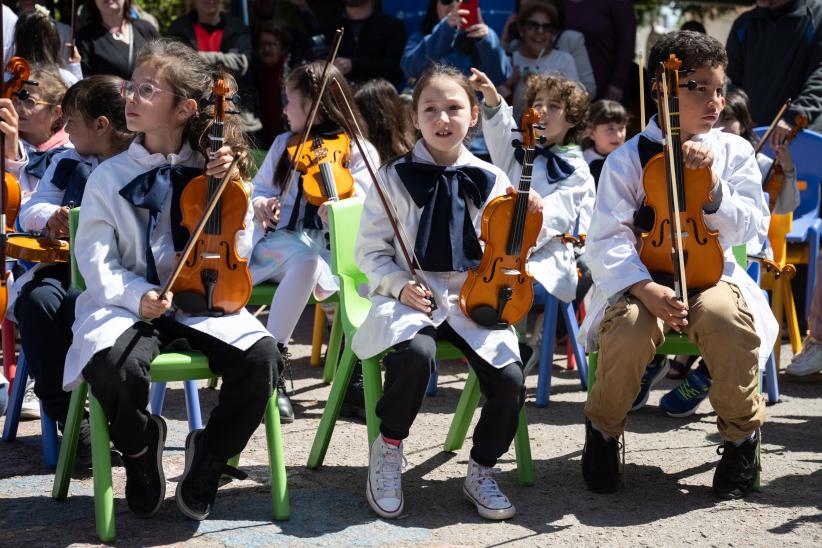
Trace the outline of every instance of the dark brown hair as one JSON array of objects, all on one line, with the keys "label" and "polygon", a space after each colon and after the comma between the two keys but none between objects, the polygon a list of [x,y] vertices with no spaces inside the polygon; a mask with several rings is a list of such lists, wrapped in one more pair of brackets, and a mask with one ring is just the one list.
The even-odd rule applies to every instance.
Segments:
[{"label": "dark brown hair", "polygon": [[14,47],[15,55],[22,57],[30,63],[35,63],[59,66],[63,65],[61,40],[55,24],[51,17],[36,10],[20,14],[15,26],[14,37]]},{"label": "dark brown hair", "polygon": [[720,66],[724,69],[727,65],[728,59],[724,46],[716,39],[706,34],[687,30],[680,30],[663,35],[656,43],[651,50],[648,61],[648,72],[651,76],[655,75],[660,63],[668,59],[670,54],[675,54],[682,62],[682,70],[691,69],[695,70],[704,67],[714,68]]},{"label": "dark brown hair", "polygon": [[[452,66],[439,63],[433,63],[420,77],[417,81],[413,91],[411,103],[411,111],[415,116],[418,108],[420,97],[422,92],[432,80],[442,77],[454,80],[465,92],[468,98],[471,111],[475,108],[479,109],[479,101],[476,94],[472,88],[467,77],[458,69]],[[479,123],[472,128],[469,128],[465,141],[469,142],[476,131],[478,131]]]},{"label": "dark brown hair", "polygon": [[587,113],[590,101],[588,93],[577,82],[550,74],[531,74],[526,81],[526,87],[524,95],[524,105],[532,106],[539,93],[546,92],[553,98],[563,104],[565,112],[566,121],[574,126],[566,132],[563,145],[579,143],[584,132]]},{"label": "dark brown hair", "polygon": [[[159,39],[146,43],[138,54],[135,67],[144,64],[151,64],[157,69],[160,76],[165,79],[176,96],[175,100],[177,105],[184,100],[193,99],[198,103],[198,110],[188,119],[183,130],[183,140],[188,142],[193,149],[199,151],[206,159],[211,147],[209,132],[213,123],[214,109],[211,93],[217,80],[223,80],[229,88],[229,97],[237,94],[237,83],[231,74],[211,66],[193,49],[187,45],[172,39]],[[248,141],[235,116],[230,114],[224,118],[223,132],[224,144],[230,146],[234,153],[240,156],[237,166],[242,179],[248,179],[251,159]]]},{"label": "dark brown hair", "polygon": [[125,150],[135,134],[128,130],[125,117],[125,100],[120,92],[121,78],[111,75],[92,75],[81,80],[68,89],[62,101],[62,108],[64,115],[78,114],[82,116],[88,124],[102,116],[108,119],[112,132],[113,143],[118,150]]},{"label": "dark brown hair", "polygon": [[740,136],[746,139],[754,145],[758,140],[753,130],[755,126],[750,111],[750,106],[749,97],[743,89],[733,86],[728,89],[725,96],[725,106],[720,115],[720,119],[736,119],[740,124]]},{"label": "dark brown hair", "polygon": [[517,15],[517,24],[520,29],[520,33],[523,35],[525,23],[530,19],[533,14],[540,12],[545,14],[551,21],[551,23],[559,29],[560,23],[560,16],[557,7],[554,3],[536,0],[532,0],[522,4]]},{"label": "dark brown hair", "polygon": [[[629,119],[629,115],[623,106],[618,102],[606,99],[601,99],[591,104],[586,121],[586,129],[591,132],[597,125],[614,123],[623,126],[627,126]],[[586,136],[582,141],[582,148],[586,149],[594,146],[592,139]]]},{"label": "dark brown hair", "polygon": [[[90,21],[97,22],[101,22],[102,18],[94,0],[85,0],[83,8],[84,13],[88,14]],[[131,16],[131,12],[133,1],[131,0],[125,0],[123,7],[123,15],[125,19],[130,21],[134,19]]]},{"label": "dark brown hair", "polygon": [[354,97],[366,123],[371,141],[379,153],[381,164],[393,157],[403,155],[414,146],[414,134],[410,124],[406,107],[392,84],[384,79],[380,78],[370,80],[361,85],[355,92]]}]

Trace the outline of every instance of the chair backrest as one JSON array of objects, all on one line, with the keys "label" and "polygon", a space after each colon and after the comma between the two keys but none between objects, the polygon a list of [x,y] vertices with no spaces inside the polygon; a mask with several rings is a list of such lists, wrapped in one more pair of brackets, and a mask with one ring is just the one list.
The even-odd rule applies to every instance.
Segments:
[{"label": "chair backrest", "polygon": [[[819,188],[822,181],[822,135],[810,130],[805,130],[797,134],[789,149],[796,168],[800,195],[800,204],[794,212],[794,219],[806,216],[818,217],[822,198],[822,193]],[[763,149],[764,153],[773,159],[774,153],[770,146],[766,145]],[[761,137],[767,128],[761,127],[755,129],[756,134]]]},{"label": "chair backrest", "polygon": [[332,263],[331,267],[333,272],[338,275],[346,275],[356,280],[365,279],[355,261],[355,244],[364,202],[364,198],[356,197],[331,203],[328,209],[329,213],[329,226]]},{"label": "chair backrest", "polygon": [[79,223],[80,207],[75,207],[70,210],[69,215],[70,243],[70,254],[71,280],[72,286],[81,290],[85,290],[87,288],[77,265],[74,242],[77,229]]}]

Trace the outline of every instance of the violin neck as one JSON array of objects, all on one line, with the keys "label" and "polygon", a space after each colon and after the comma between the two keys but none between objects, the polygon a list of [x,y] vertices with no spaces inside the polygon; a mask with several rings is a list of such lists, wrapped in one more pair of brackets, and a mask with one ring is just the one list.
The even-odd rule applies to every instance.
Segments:
[{"label": "violin neck", "polygon": [[[682,143],[680,126],[679,103],[679,98],[676,96],[670,96],[669,101],[668,118],[665,123],[670,124],[670,142],[665,145],[671,148],[674,161],[673,169],[666,170],[669,179],[674,173],[675,181],[668,181],[670,185],[676,185],[678,201],[677,205],[677,209],[681,212],[685,210],[685,198],[683,168],[682,155]],[[669,192],[669,199],[671,200],[670,209],[674,211],[673,194]],[[669,158],[667,154],[665,156],[666,160]]]},{"label": "violin neck", "polygon": [[[210,151],[213,158],[219,149],[223,146],[224,140],[224,126],[222,118],[218,116],[213,125],[209,136],[210,142]],[[205,226],[204,231],[208,234],[217,234],[221,233],[220,220],[221,222],[221,214],[220,201],[218,201],[213,212]],[[211,200],[212,196],[216,193],[221,183],[221,178],[213,176],[208,176],[208,200]]]},{"label": "violin neck", "polygon": [[511,228],[507,244],[507,254],[517,256],[521,254],[526,216],[528,203],[528,198],[530,190],[533,164],[535,154],[535,150],[532,146],[525,149],[521,173],[515,205]]}]

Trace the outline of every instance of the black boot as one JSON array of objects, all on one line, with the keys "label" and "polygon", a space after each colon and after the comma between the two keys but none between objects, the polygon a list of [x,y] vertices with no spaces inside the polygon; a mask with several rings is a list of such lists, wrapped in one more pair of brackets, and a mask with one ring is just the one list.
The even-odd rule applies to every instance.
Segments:
[{"label": "black boot", "polygon": [[757,470],[757,457],[760,441],[760,433],[756,432],[753,438],[745,441],[737,447],[733,442],[726,441],[716,450],[722,457],[716,469],[713,481],[713,489],[716,496],[721,499],[727,500],[745,497],[753,486]]},{"label": "black boot", "polygon": [[281,423],[292,423],[295,419],[294,411],[290,400],[286,391],[284,376],[286,370],[292,381],[292,391],[293,389],[293,376],[291,375],[290,356],[287,347],[280,343],[277,344],[282,358],[278,365],[278,377],[276,389],[277,393],[279,414]]},{"label": "black boot", "polygon": [[619,488],[622,476],[621,462],[619,453],[620,445],[616,439],[610,438],[606,441],[598,430],[593,428],[592,423],[586,419],[586,439],[582,455],[582,461],[583,476],[586,484],[591,491],[598,493],[613,493]]},{"label": "black boot", "polygon": [[340,416],[345,417],[365,420],[366,416],[365,412],[364,391],[362,369],[362,363],[358,360],[352,373],[352,376],[340,412]]}]

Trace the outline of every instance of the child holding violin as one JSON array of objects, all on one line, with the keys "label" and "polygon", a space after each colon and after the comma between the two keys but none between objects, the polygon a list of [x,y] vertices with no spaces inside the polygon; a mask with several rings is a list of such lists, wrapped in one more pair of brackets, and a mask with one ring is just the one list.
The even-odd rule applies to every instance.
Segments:
[{"label": "child holding violin", "polygon": [[[553,75],[533,74],[527,80],[523,104],[538,111],[542,128],[536,132],[541,141],[536,149],[531,176],[531,188],[542,197],[545,208],[542,231],[536,249],[528,259],[528,270],[551,295],[565,302],[575,299],[578,277],[573,247],[562,239],[562,235],[584,233],[591,215],[595,195],[594,182],[578,143],[583,134],[589,101],[587,92],[575,82]],[[486,75],[473,68],[471,82],[474,89],[482,93],[482,129],[493,163],[504,170],[514,184],[520,180],[524,155],[521,148],[511,146],[522,124],[514,118],[512,109],[497,91]]]},{"label": "child holding violin", "polygon": [[[277,341],[286,365],[288,361],[288,344],[299,319],[312,293],[318,301],[325,300],[339,289],[338,282],[331,272],[326,229],[326,203],[330,198],[317,180],[323,176],[317,165],[325,150],[330,164],[335,164],[333,178],[340,198],[364,194],[371,182],[365,163],[350,136],[342,129],[348,125],[346,112],[332,98],[333,80],[338,82],[361,127],[365,132],[360,115],[344,77],[334,65],[329,66],[327,72],[328,84],[320,102],[316,120],[311,128],[306,127],[312,104],[320,90],[320,82],[326,62],[319,61],[295,68],[287,76],[284,83],[286,103],[284,112],[291,130],[276,137],[253,181],[254,187],[252,198],[256,222],[250,266],[253,283],[272,281],[280,284],[272,300],[266,327]],[[284,380],[280,377],[278,388],[281,418],[286,422],[294,421],[294,412],[285,392]],[[307,130],[310,134],[294,167],[291,158]],[[379,155],[367,141],[365,145],[373,165],[378,163]]]},{"label": "child holding violin", "polygon": [[[77,262],[88,289],[77,297],[73,342],[66,359],[64,389],[71,390],[84,378],[105,412],[113,445],[121,452],[126,474],[126,500],[131,511],[144,518],[155,514],[163,503],[166,484],[161,460],[167,431],[165,420],[148,412],[150,362],[165,348],[196,350],[208,356],[210,369],[223,377],[219,400],[204,429],[190,432],[185,442],[185,468],[176,489],[176,505],[185,516],[197,520],[206,519],[214,502],[221,474],[233,471],[226,463],[231,456],[240,453],[259,424],[272,391],[272,377],[279,355],[274,339],[245,308],[230,315],[198,315],[173,306],[173,295],[158,288],[169,278],[190,233],[181,224],[187,209],[203,205],[186,203],[183,191],[192,179],[203,174],[223,178],[236,154],[240,178],[246,177],[249,155],[246,141],[233,116],[224,119],[222,145],[212,153],[210,126],[215,122],[211,96],[222,80],[234,94],[237,86],[229,74],[213,69],[192,48],[169,39],[147,43],[138,54],[132,80],[122,83],[127,128],[138,134],[127,150],[98,165],[87,181],[75,242]],[[239,256],[248,255],[252,211],[244,206],[247,229],[236,234]]]},{"label": "child holding violin", "polygon": [[[651,180],[645,165],[658,164],[667,125],[657,114],[643,131],[608,156],[600,178],[596,204],[587,240],[588,259],[595,285],[595,292],[580,334],[588,350],[600,349],[595,383],[586,404],[586,436],[582,459],[583,478],[591,491],[608,494],[619,489],[623,464],[619,455],[628,412],[640,388],[641,377],[669,329],[686,334],[697,346],[714,380],[708,396],[718,416],[717,425],[723,442],[718,451],[722,456],[714,474],[713,491],[719,499],[743,498],[754,485],[760,430],[765,418],[765,402],[758,389],[759,368],[767,359],[777,335],[777,324],[760,289],[734,259],[732,246],[766,236],[769,214],[751,144],[743,138],[712,128],[724,107],[726,52],[717,39],[687,30],[664,35],[651,51],[648,65],[654,70],[673,53],[681,62],[679,88],[667,88],[678,97],[680,134],[673,133],[673,142],[681,137],[681,165],[667,166],[679,173],[684,168],[702,170],[684,175],[707,177],[711,190],[698,214],[709,230],[717,230],[721,279],[712,286],[687,292],[687,306],[672,288],[655,281],[650,268],[640,259],[641,245],[639,235],[655,224],[654,210],[645,204],[648,192],[655,192],[655,185],[666,185],[666,171],[659,170],[661,180]],[[658,207],[659,222],[670,223],[668,208]],[[663,81],[655,80],[652,87],[654,94],[663,94]],[[697,225],[682,228],[692,233]]]},{"label": "child holding violin", "polygon": [[[470,269],[479,265],[482,253],[478,239],[483,208],[496,196],[517,193],[502,170],[473,156],[463,144],[467,134],[479,119],[480,106],[467,78],[455,68],[435,64],[418,79],[412,99],[412,121],[422,136],[410,152],[380,169],[388,201],[396,208],[397,219],[413,243],[394,232],[382,204],[377,186],[373,184],[366,197],[355,251],[356,261],[368,280],[372,307],[351,343],[355,354],[363,359],[393,348],[383,361],[386,371],[384,393],[377,405],[381,433],[370,447],[366,496],[375,513],[386,518],[397,518],[405,508],[400,476],[404,465],[403,444],[420,408],[435,359],[437,339],[449,340],[465,354],[487,399],[474,432],[474,443],[462,492],[484,518],[497,520],[511,518],[517,511],[493,479],[495,462],[507,451],[517,429],[519,411],[524,400],[524,380],[516,333],[513,328],[495,329],[480,326],[464,314],[457,299]],[[428,287],[418,286],[404,257],[399,237],[407,250],[415,249],[416,261]],[[533,191],[529,193],[528,211],[541,211],[541,198]]]},{"label": "child holding violin", "polygon": [[[126,126],[124,108],[125,102],[120,93],[121,80],[116,77],[99,75],[83,79],[69,89],[62,101],[62,109],[66,122],[66,130],[74,147],[55,156],[32,196],[20,209],[19,224],[23,230],[41,232],[45,240],[68,237],[68,210],[75,205],[80,205],[87,179],[100,162],[125,150],[134,136]],[[20,329],[21,343],[31,375],[34,379],[34,392],[41,401],[46,414],[63,427],[67,416],[71,394],[63,390],[64,362],[71,343],[75,301],[80,292],[70,286],[70,274],[67,262],[39,262],[17,279],[13,287],[20,292],[10,309]],[[80,444],[78,450],[81,459],[90,459],[90,431],[85,419],[81,426]]]}]

